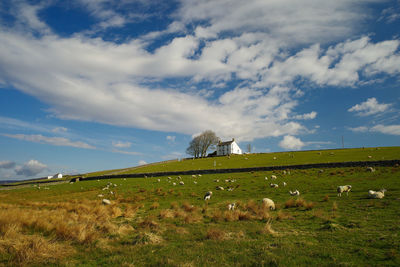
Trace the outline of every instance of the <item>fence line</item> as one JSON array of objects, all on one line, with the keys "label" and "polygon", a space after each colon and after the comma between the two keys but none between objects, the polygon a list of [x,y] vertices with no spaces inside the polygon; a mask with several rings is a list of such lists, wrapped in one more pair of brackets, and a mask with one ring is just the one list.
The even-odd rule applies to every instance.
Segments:
[{"label": "fence line", "polygon": [[163,172],[143,173],[127,174],[115,175],[109,175],[86,177],[82,178],[82,180],[112,179],[117,178],[132,178],[155,177],[163,176],[186,175],[207,174],[230,173],[235,173],[257,171],[272,171],[276,170],[297,169],[329,168],[350,167],[357,167],[380,166],[395,166],[396,164],[400,165],[400,160],[383,160],[379,161],[368,161],[346,162],[324,163],[303,164],[299,165],[274,166],[254,167],[241,168],[221,169],[192,170],[184,171],[173,171]]}]

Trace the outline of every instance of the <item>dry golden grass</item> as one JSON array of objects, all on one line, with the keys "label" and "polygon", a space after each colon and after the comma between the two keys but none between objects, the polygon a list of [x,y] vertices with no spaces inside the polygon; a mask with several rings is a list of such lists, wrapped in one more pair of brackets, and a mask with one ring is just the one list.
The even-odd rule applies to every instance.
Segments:
[{"label": "dry golden grass", "polygon": [[331,219],[331,217],[324,212],[324,211],[320,209],[317,209],[313,211],[313,216],[314,218],[318,218],[323,220],[326,221]]},{"label": "dry golden grass", "polygon": [[178,203],[174,201],[175,202],[171,202],[170,206],[172,210],[173,209],[175,210],[179,209],[179,207]]},{"label": "dry golden grass", "polygon": [[189,213],[191,214],[187,214],[184,218],[184,221],[186,224],[197,223],[202,221],[203,218],[204,217],[196,213]]},{"label": "dry golden grass", "polygon": [[285,208],[299,207],[303,207],[307,210],[313,209],[315,205],[316,204],[310,201],[308,202],[302,198],[298,198],[296,199],[292,198],[288,200],[284,203]]},{"label": "dry golden grass", "polygon": [[38,264],[42,262],[55,263],[69,256],[74,252],[71,246],[67,244],[61,244],[57,242],[47,240],[43,237],[36,235],[27,235],[19,234],[11,238],[0,238],[0,253],[8,255],[9,259],[8,266],[23,266],[29,264]]},{"label": "dry golden grass", "polygon": [[294,217],[288,213],[281,210],[280,209],[277,213],[276,221],[277,220],[283,220],[287,219],[292,220],[294,219]]},{"label": "dry golden grass", "polygon": [[170,218],[174,218],[174,211],[170,209],[164,209],[166,210],[161,210],[159,214],[159,218],[162,219]]},{"label": "dry golden grass", "polygon": [[265,224],[263,228],[261,229],[261,233],[264,234],[276,235],[277,233],[274,229],[273,231],[271,224],[272,226],[272,221],[270,218]]},{"label": "dry golden grass", "polygon": [[152,205],[150,207],[151,210],[158,209],[160,205],[158,202],[156,202],[152,203]]},{"label": "dry golden grass", "polygon": [[225,239],[226,234],[223,230],[215,228],[210,228],[207,230],[206,239],[215,240],[221,240]]},{"label": "dry golden grass", "polygon": [[192,205],[188,202],[184,202],[182,205],[183,210],[187,212],[193,212],[197,211],[197,207],[196,207]]},{"label": "dry golden grass", "polygon": [[142,221],[139,223],[139,227],[146,229],[149,229],[154,231],[159,229],[159,223],[157,223],[153,217],[149,216],[150,217],[147,217]]},{"label": "dry golden grass", "polygon": [[338,210],[338,206],[335,200],[332,205],[332,211],[337,211]]},{"label": "dry golden grass", "polygon": [[[21,203],[18,205],[0,205],[0,253],[8,254],[12,265],[23,265],[31,263],[40,264],[42,262],[52,262],[65,257],[73,252],[71,247],[74,243],[88,245],[94,245],[100,240],[107,239],[107,236],[115,235],[122,236],[127,234],[132,231],[132,227],[126,224],[119,226],[114,222],[114,219],[123,215],[127,217],[133,217],[138,208],[138,204],[132,205],[126,205],[124,212],[115,204],[107,206],[102,205],[100,200],[73,200],[73,201],[50,203],[32,202]],[[154,225],[147,223],[150,228],[154,228]]]}]

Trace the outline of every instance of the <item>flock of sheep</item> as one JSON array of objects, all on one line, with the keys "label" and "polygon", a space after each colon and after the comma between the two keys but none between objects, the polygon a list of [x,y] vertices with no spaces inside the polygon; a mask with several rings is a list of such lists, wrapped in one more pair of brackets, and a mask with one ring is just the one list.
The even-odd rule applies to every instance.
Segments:
[{"label": "flock of sheep", "polygon": [[[385,195],[386,189],[382,189],[378,191],[370,190],[368,192],[368,197],[374,199],[382,199]],[[337,187],[337,191],[339,198],[344,192],[348,197],[348,193],[352,190],[352,185],[343,185]],[[275,210],[275,204],[273,200],[269,198],[263,198],[262,202],[265,207],[271,210]],[[205,201],[209,201],[213,193],[212,191],[207,191],[203,198]],[[299,196],[300,194],[298,189],[293,191],[289,190],[289,194],[292,196]],[[106,187],[102,190],[109,190],[113,187],[117,186],[116,184],[108,183]],[[228,210],[234,210],[236,206],[235,202],[228,205]],[[176,179],[180,185],[186,184],[182,181],[182,177],[178,176]],[[167,177],[167,181],[173,185],[177,185],[177,183],[172,181],[172,177]],[[278,188],[280,184],[274,183],[270,183],[270,188]],[[236,181],[235,179],[226,179],[224,183],[232,183]],[[102,203],[106,205],[110,204],[110,201],[106,199],[103,199]],[[372,172],[376,170],[371,167],[367,167],[366,171]],[[277,180],[277,175],[271,175],[270,180]],[[235,186],[237,187],[228,187],[227,190],[232,191],[240,185]],[[221,186],[216,186],[216,190],[226,190]],[[192,179],[193,178],[201,177],[201,173],[197,175],[192,175]],[[283,171],[283,174],[290,174],[290,171]],[[283,180],[282,184],[284,187],[288,185]],[[214,182],[219,182],[219,179],[215,179]],[[269,178],[265,176],[265,180],[269,180]],[[157,179],[158,183],[162,180]],[[193,181],[196,185],[197,181]],[[104,195],[99,195],[101,198]],[[113,194],[112,190],[110,194]]]},{"label": "flock of sheep", "polygon": [[[382,189],[378,191],[370,190],[368,192],[368,197],[372,199],[382,199],[385,195],[386,189]],[[342,186],[338,186],[337,189],[338,196],[340,196],[341,198],[342,193],[346,193],[347,197],[350,190],[351,192],[352,186],[350,185],[344,185]],[[265,207],[270,209],[271,210],[275,210],[275,204],[273,200],[268,198],[263,198],[262,202]],[[210,199],[212,195],[212,191],[208,191],[204,196],[204,200],[206,201],[210,200]],[[290,196],[299,196],[300,192],[296,189],[295,191],[289,191]],[[236,205],[235,203],[230,203],[228,206],[228,210],[234,210]],[[278,188],[279,186],[278,184],[274,183],[270,183],[270,187],[274,188]],[[367,171],[371,172],[375,172],[375,169],[371,167],[367,167]],[[276,180],[278,176],[274,175],[271,175],[271,180]],[[283,186],[285,186],[288,184],[286,182],[282,182]],[[222,187],[218,186],[217,185],[217,190],[221,190]],[[265,180],[268,180],[268,177],[265,177]],[[284,175],[288,172],[284,171]],[[219,182],[219,180],[215,180],[213,181]]]}]

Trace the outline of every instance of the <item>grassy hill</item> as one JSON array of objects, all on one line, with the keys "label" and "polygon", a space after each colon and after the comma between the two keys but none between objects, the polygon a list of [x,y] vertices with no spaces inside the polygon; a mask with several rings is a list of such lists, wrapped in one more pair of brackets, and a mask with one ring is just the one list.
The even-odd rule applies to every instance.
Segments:
[{"label": "grassy hill", "polygon": [[[339,168],[260,172],[215,174],[196,176],[121,179],[85,181],[68,184],[32,186],[13,190],[0,191],[0,265],[63,266],[254,266],[400,266],[400,166],[377,167],[373,173],[364,168]],[[272,155],[271,161],[283,165],[287,161],[297,164],[304,162],[306,157],[313,160],[358,160],[390,159],[398,159],[398,148],[383,148],[379,149],[322,151],[320,156],[317,151],[291,153],[279,153]],[[245,167],[249,164],[266,164],[268,153],[235,157],[181,161],[141,167],[146,170],[173,168],[168,165],[182,163],[181,167],[188,168],[189,163],[200,163],[192,166],[208,168],[204,161],[217,160],[223,166]],[[383,199],[368,199],[368,189],[378,190],[384,187],[388,190]],[[337,197],[336,186],[351,184],[353,189],[348,196]],[[260,202],[265,197],[272,199],[277,206],[276,210],[267,210]],[[297,189],[301,192],[299,197],[291,197],[287,191]],[[209,202],[204,201],[203,196],[208,191],[214,192]],[[236,203],[237,208],[232,212],[227,209],[228,203]],[[111,200],[111,205],[102,205],[103,198]],[[279,188],[271,188],[270,183],[277,183]],[[216,190],[217,186],[222,186],[226,190]],[[277,180],[271,180],[272,175],[276,176]],[[346,152],[354,152],[351,157]]]},{"label": "grassy hill", "polygon": [[237,155],[218,157],[195,159],[187,159],[179,161],[178,160],[151,164],[118,170],[112,170],[89,173],[85,176],[94,176],[114,174],[147,173],[158,172],[179,171],[213,169],[245,168],[249,167],[280,166],[317,163],[336,162],[361,161],[368,161],[385,160],[400,159],[400,147],[383,147],[379,148],[367,148],[339,149],[315,151],[300,151],[292,152],[264,153]]}]

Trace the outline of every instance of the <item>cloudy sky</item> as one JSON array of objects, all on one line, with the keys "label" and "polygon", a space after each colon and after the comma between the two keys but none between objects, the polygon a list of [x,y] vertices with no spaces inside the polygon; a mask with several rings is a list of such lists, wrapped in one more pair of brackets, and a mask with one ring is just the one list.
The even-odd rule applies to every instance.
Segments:
[{"label": "cloudy sky", "polygon": [[181,0],[176,1],[154,0],[132,0],[110,1],[94,0],[46,1],[2,0],[0,7],[0,179],[20,179],[38,177],[58,172],[81,172],[128,167],[151,162],[183,157],[192,136],[208,129],[215,131],[223,140],[235,138],[243,149],[250,143],[255,152],[265,152],[342,147],[342,135],[345,147],[380,146],[400,145],[400,1],[396,0]]}]

